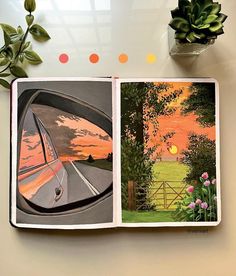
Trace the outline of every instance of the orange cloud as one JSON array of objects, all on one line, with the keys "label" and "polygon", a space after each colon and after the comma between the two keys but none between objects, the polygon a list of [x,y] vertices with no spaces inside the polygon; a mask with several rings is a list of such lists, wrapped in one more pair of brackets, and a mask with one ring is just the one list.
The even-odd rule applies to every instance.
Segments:
[{"label": "orange cloud", "polygon": [[103,159],[107,157],[108,153],[112,152],[112,140],[110,136],[103,130],[97,126],[90,122],[82,118],[72,119],[64,116],[60,116],[60,121],[57,121],[58,126],[63,126],[75,130],[77,137],[71,140],[70,148],[71,148],[76,152],[78,152],[78,157],[60,156],[63,161],[68,159],[86,159],[90,154],[96,159]]}]

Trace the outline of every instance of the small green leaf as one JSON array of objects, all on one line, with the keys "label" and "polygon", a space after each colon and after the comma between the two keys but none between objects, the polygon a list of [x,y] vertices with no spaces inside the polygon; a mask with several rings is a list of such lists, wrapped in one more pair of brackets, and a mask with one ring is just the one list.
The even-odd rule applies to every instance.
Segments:
[{"label": "small green leaf", "polygon": [[182,12],[184,12],[186,7],[190,5],[190,2],[187,0],[179,0],[178,2],[178,6]]},{"label": "small green leaf", "polygon": [[35,11],[36,7],[36,3],[35,0],[25,0],[24,5],[25,10],[31,13],[31,12]]},{"label": "small green leaf", "polygon": [[208,16],[206,20],[204,20],[204,24],[209,24],[215,21],[218,17],[217,15],[213,14],[212,14]]},{"label": "small green leaf", "polygon": [[217,36],[223,34],[224,34],[223,27],[222,28],[218,30],[215,32],[213,33],[216,34]]},{"label": "small green leaf", "polygon": [[1,59],[0,60],[0,66],[3,66],[7,64],[8,62],[9,64],[9,59],[5,58]]},{"label": "small green leaf", "polygon": [[42,59],[40,57],[36,52],[32,51],[24,51],[24,55],[25,57],[29,62],[30,63],[36,65],[42,63]]},{"label": "small green leaf", "polygon": [[220,15],[219,13],[217,20],[215,20],[219,22],[222,23],[227,19],[227,15],[221,13]]},{"label": "small green leaf", "polygon": [[197,29],[201,30],[202,29],[208,29],[210,26],[210,24],[203,24],[198,26],[192,25],[192,26]]},{"label": "small green leaf", "polygon": [[13,58],[13,51],[11,47],[6,47],[8,48],[4,51],[6,58],[11,59]]},{"label": "small green leaf", "polygon": [[9,89],[10,89],[10,84],[5,80],[1,78],[0,79],[0,85],[1,85],[6,88]]},{"label": "small green leaf", "polygon": [[194,36],[198,39],[202,39],[206,37],[207,36],[203,33],[195,33],[194,31]]},{"label": "small green leaf", "polygon": [[187,33],[186,35],[186,33],[182,33],[176,32],[175,35],[175,39],[181,39],[181,40],[186,38]]},{"label": "small green leaf", "polygon": [[2,23],[0,24],[1,26],[3,31],[4,31],[8,34],[10,35],[11,34],[17,33],[16,29],[13,27],[7,24]]},{"label": "small green leaf", "polygon": [[41,42],[46,41],[50,39],[50,37],[46,30],[44,28],[37,24],[33,24],[35,25],[31,26],[30,30],[29,30],[32,35],[34,39]]},{"label": "small green leaf", "polygon": [[192,32],[190,33],[186,36],[186,38],[190,43],[192,43],[196,41],[196,37],[194,36],[194,32]]},{"label": "small green leaf", "polygon": [[208,14],[207,12],[203,12],[202,11],[201,16],[203,19],[204,20],[207,18]]},{"label": "small green leaf", "polygon": [[212,9],[210,13],[213,14],[218,14],[221,10],[221,4],[217,3],[215,3],[212,5]]},{"label": "small green leaf", "polygon": [[24,55],[22,54],[21,54],[18,56],[21,63],[23,63],[24,59]]},{"label": "small green leaf", "polygon": [[195,25],[201,25],[203,22],[203,16],[199,17],[195,22]]},{"label": "small green leaf", "polygon": [[210,14],[212,10],[213,5],[211,4],[213,3],[206,3],[202,10],[202,12],[207,12],[205,13]]},{"label": "small green leaf", "polygon": [[183,18],[177,17],[173,19],[172,19],[169,25],[173,28],[173,29],[178,30],[181,32],[188,32],[190,29],[189,22]]},{"label": "small green leaf", "polygon": [[27,42],[26,42],[22,48],[23,51],[29,47],[31,42],[29,41]]},{"label": "small green leaf", "polygon": [[195,18],[198,18],[200,11],[200,6],[197,2],[193,7],[193,11],[192,12],[195,16]]},{"label": "small green leaf", "polygon": [[5,31],[3,31],[4,35],[4,41],[6,48],[9,44],[10,46],[11,40],[11,39],[9,35],[7,35],[9,34],[5,32]]},{"label": "small green leaf", "polygon": [[21,26],[18,26],[17,29],[17,33],[20,34],[24,34],[24,32]]},{"label": "small green leaf", "polygon": [[25,18],[28,26],[31,26],[34,20],[34,16],[32,15],[26,15],[26,17]]},{"label": "small green leaf", "polygon": [[219,22],[215,22],[210,26],[209,30],[212,32],[216,32],[222,28],[224,26]]},{"label": "small green leaf", "polygon": [[14,34],[10,35],[11,44],[14,43],[15,43],[21,40],[24,34],[23,33],[21,34]]},{"label": "small green leaf", "polygon": [[21,41],[18,41],[13,44],[11,44],[11,48],[13,52],[13,56],[15,57],[19,52],[21,45]]},{"label": "small green leaf", "polygon": [[10,76],[10,73],[0,73],[0,77],[6,77]]},{"label": "small green leaf", "polygon": [[21,67],[17,66],[12,66],[11,68],[10,66],[10,71],[14,76],[22,78],[20,77],[28,77],[25,71]]}]

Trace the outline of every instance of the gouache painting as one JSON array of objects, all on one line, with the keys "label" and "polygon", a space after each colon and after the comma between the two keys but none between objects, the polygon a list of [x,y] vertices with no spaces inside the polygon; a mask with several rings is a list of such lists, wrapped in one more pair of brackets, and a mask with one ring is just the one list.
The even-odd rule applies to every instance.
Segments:
[{"label": "gouache painting", "polygon": [[121,175],[122,223],[189,222],[216,222],[218,218],[218,189],[216,147],[217,132],[216,127],[216,85],[215,81],[207,82],[190,82],[171,81],[167,82],[121,82]]},{"label": "gouache painting", "polygon": [[[62,89],[59,81],[51,84],[52,89],[27,89],[22,92],[18,101],[18,155],[17,188],[17,201],[18,215],[17,220],[22,223],[73,224],[91,224],[112,222],[113,218],[112,165],[113,161],[112,142],[111,97],[112,92],[111,83],[93,82],[65,82]],[[102,91],[99,97],[94,98],[95,94],[99,95],[99,91]],[[110,107],[102,109],[105,104]],[[71,215],[68,223],[68,218],[67,214]],[[27,218],[27,214],[34,215]]]}]

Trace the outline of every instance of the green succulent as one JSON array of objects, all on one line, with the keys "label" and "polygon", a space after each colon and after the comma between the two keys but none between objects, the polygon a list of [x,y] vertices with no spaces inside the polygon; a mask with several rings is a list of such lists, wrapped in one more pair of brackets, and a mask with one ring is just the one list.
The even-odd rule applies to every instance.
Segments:
[{"label": "green succulent", "polygon": [[172,27],[175,31],[175,38],[181,42],[198,43],[206,44],[209,40],[216,39],[219,34],[220,35],[224,33],[223,28],[223,23],[227,17],[224,13],[220,13],[221,9],[221,5],[217,2],[213,2],[212,0],[179,0],[177,8],[171,11],[172,19],[168,26]]}]

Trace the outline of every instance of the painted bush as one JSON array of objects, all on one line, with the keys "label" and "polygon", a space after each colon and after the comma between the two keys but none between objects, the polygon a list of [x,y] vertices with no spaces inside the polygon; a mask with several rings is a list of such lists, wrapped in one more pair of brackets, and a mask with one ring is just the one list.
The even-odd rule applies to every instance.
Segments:
[{"label": "painted bush", "polygon": [[184,199],[180,202],[178,202],[178,206],[173,216],[176,221],[190,221],[194,222],[203,221],[217,221],[217,206],[216,183],[216,179],[209,176],[208,172],[203,172],[199,179],[200,180],[195,181],[195,186],[189,186],[186,190],[186,195]]}]

